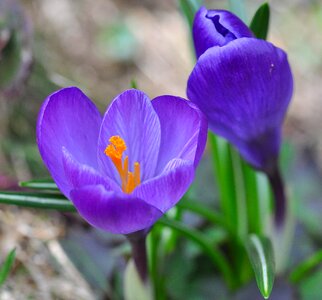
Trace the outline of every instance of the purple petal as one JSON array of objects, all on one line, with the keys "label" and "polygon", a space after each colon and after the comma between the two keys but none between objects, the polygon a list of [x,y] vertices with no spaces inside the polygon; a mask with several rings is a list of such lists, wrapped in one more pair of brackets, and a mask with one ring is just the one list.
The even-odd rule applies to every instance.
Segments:
[{"label": "purple petal", "polygon": [[181,199],[184,194],[188,189],[193,180],[194,176],[194,167],[193,162],[180,159],[172,159],[166,166],[162,173],[158,176],[152,179],[145,182],[137,187],[134,191],[134,195],[142,199],[146,202],[156,207],[164,213],[171,208]]},{"label": "purple petal", "polygon": [[39,114],[37,125],[37,141],[40,153],[48,169],[59,188],[67,197],[71,188],[70,184],[65,175],[62,157],[62,148],[65,147],[75,158],[79,163],[88,165],[95,169],[97,168],[97,161],[96,156],[98,136],[101,120],[101,115],[93,103],[77,87],[68,87],[60,90],[50,95],[44,103]]},{"label": "purple petal", "polygon": [[182,98],[171,96],[161,96],[156,98],[151,102],[159,118],[161,126],[161,141],[157,168],[155,174],[159,174],[164,168],[169,161],[175,158],[179,158],[192,161],[197,166],[205,147],[207,136],[207,122],[204,115],[193,103]]},{"label": "purple petal", "polygon": [[80,189],[74,190],[71,193],[72,200],[80,215],[90,224],[102,230],[117,234],[129,234],[152,226],[162,215],[161,211],[132,195],[127,195],[122,193],[108,192],[100,184],[95,186],[88,186]]},{"label": "purple petal", "polygon": [[208,48],[215,46],[223,46],[227,44],[233,40],[244,37],[253,37],[251,30],[236,16],[229,11],[221,10],[208,10],[204,7],[201,7],[195,16],[193,27],[193,36],[195,49],[197,58],[203,54]]},{"label": "purple petal", "polygon": [[114,99],[107,111],[103,119],[99,137],[98,156],[100,166],[103,172],[114,179],[117,183],[121,181],[115,167],[112,163],[110,158],[105,155],[104,151],[109,142],[110,136],[118,135],[124,140],[127,146],[127,149],[122,156],[128,155],[129,159],[129,166],[131,172],[136,161],[140,164],[141,172],[141,182],[153,176],[156,168],[160,144],[160,123],[157,115],[153,108],[150,100],[143,92],[132,89],[124,92]]},{"label": "purple petal", "polygon": [[188,98],[196,104],[207,116],[210,129],[215,133],[224,137],[234,144],[251,164],[260,169],[265,169],[278,154],[280,143],[280,130],[293,90],[293,81],[291,72],[285,52],[266,41],[249,38],[243,38],[233,41],[223,47],[214,47],[206,51],[199,59],[189,79],[187,91]]},{"label": "purple petal", "polygon": [[90,185],[103,185],[106,190],[109,191],[114,190],[112,191],[121,192],[120,187],[111,179],[106,176],[102,176],[98,171],[91,167],[87,165],[81,164],[75,160],[71,153],[69,153],[67,149],[63,148],[63,163],[66,177],[73,189],[78,189]]}]

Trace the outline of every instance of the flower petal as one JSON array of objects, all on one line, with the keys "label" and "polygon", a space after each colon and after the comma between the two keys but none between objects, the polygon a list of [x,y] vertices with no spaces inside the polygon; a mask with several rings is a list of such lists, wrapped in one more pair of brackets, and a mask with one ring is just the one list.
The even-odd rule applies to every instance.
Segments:
[{"label": "flower petal", "polygon": [[118,135],[124,140],[127,146],[124,156],[128,154],[129,162],[129,167],[131,172],[135,162],[140,163],[141,173],[141,182],[153,176],[156,168],[160,144],[160,123],[157,115],[153,108],[150,100],[143,92],[132,89],[124,92],[115,98],[104,116],[99,136],[98,157],[99,163],[102,171],[117,182],[121,182],[115,167],[112,163],[110,158],[105,155],[104,151],[109,142],[110,136]]},{"label": "flower petal", "polygon": [[79,189],[73,190],[71,193],[72,200],[80,215],[90,224],[102,230],[117,234],[129,234],[152,226],[162,215],[161,211],[132,195],[128,195],[121,193],[110,192],[106,191],[102,185],[98,185],[94,186],[89,186]]},{"label": "flower petal", "polygon": [[185,160],[179,159],[173,159],[167,164],[162,173],[158,176],[152,179],[147,181],[140,185],[134,190],[133,194],[138,197],[142,199],[147,203],[156,207],[164,213],[171,208],[181,199],[184,194],[188,189],[193,180],[194,176],[194,167],[193,162]]},{"label": "flower petal", "polygon": [[80,163],[88,165],[97,169],[97,162],[96,155],[98,136],[101,120],[101,115],[95,106],[82,91],[75,87],[68,87],[60,90],[50,95],[44,103],[39,114],[37,125],[37,141],[40,153],[48,169],[59,188],[67,197],[71,187],[65,175],[62,158],[62,147],[65,147]]},{"label": "flower petal", "polygon": [[[199,59],[188,81],[187,95],[189,99],[195,103],[205,113],[208,118],[210,129],[217,134],[222,136],[238,147],[242,154],[248,151],[248,161],[260,170],[266,168],[266,164],[270,164],[271,159],[277,156],[280,144],[276,139],[279,135],[279,131],[292,95],[293,83],[291,71],[284,51],[265,41],[251,38],[242,38],[233,41],[223,47],[214,47],[206,51]],[[272,145],[269,149],[257,149],[261,144]],[[254,156],[250,153],[254,148]]]},{"label": "flower petal", "polygon": [[253,37],[251,30],[236,16],[229,11],[221,10],[208,10],[204,7],[201,7],[195,16],[193,27],[193,36],[195,49],[197,58],[203,54],[208,48],[215,46],[223,46],[235,39],[243,37]]},{"label": "flower petal", "polygon": [[111,179],[106,176],[102,176],[98,171],[91,167],[87,165],[78,163],[71,153],[65,148],[63,148],[63,163],[66,177],[73,189],[78,189],[90,185],[103,185],[106,190],[109,191],[114,190],[112,191],[121,192],[120,187]]},{"label": "flower petal", "polygon": [[165,95],[156,98],[152,100],[152,104],[159,118],[161,126],[161,140],[158,163],[155,175],[160,174],[169,161],[175,158],[179,158],[192,161],[197,166],[205,147],[207,136],[207,121],[203,113],[191,102],[179,97]]}]

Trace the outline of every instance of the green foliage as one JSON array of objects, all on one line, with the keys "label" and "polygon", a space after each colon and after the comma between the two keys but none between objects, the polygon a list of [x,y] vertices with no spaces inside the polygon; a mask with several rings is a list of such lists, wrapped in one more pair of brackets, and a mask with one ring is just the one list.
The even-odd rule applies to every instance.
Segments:
[{"label": "green foliage", "polygon": [[321,292],[322,272],[322,268],[315,273],[311,276],[306,278],[303,278],[303,280],[300,284],[299,288],[299,292],[300,298],[298,299],[305,300],[317,300],[321,298]]},{"label": "green foliage", "polygon": [[305,279],[305,276],[309,273],[313,271],[318,265],[322,264],[322,250],[319,250],[311,256],[304,261],[299,264],[292,272],[290,276],[290,278],[291,282],[296,283],[297,283],[303,279]]},{"label": "green foliage", "polygon": [[58,187],[57,186],[52,179],[41,179],[37,180],[34,180],[21,182],[18,184],[22,187],[40,190],[59,191]]},{"label": "green foliage", "polygon": [[266,40],[268,32],[269,26],[270,12],[270,8],[268,3],[266,2],[259,7],[254,16],[251,22],[250,27],[256,37],[260,39]]},{"label": "green foliage", "polygon": [[273,285],[275,276],[275,264],[273,250],[271,242],[268,238],[261,236],[251,234],[247,240],[246,239],[245,245],[251,265],[252,265],[258,287],[262,295],[267,300],[272,290]]},{"label": "green foliage", "polygon": [[61,211],[72,212],[76,211],[76,210],[72,203],[61,194],[47,193],[18,192],[0,192],[0,203],[25,207],[39,208],[44,209],[53,209]]},{"label": "green foliage", "polygon": [[201,248],[203,253],[208,256],[210,260],[214,265],[215,267],[219,269],[229,287],[231,288],[235,286],[235,277],[227,260],[223,254],[211,243],[208,240],[202,233],[194,229],[188,227],[182,223],[177,221],[172,220],[168,218],[164,218],[159,220],[157,224],[175,229],[182,235],[189,239],[191,241],[195,243]]},{"label": "green foliage", "polygon": [[182,12],[182,13],[186,19],[190,29],[192,29],[195,13],[197,12],[202,3],[202,1],[200,0],[179,0],[179,5]]},{"label": "green foliage", "polygon": [[14,249],[10,251],[5,260],[2,266],[1,265],[0,274],[0,287],[1,287],[7,278],[9,274],[15,260],[16,253],[16,249]]}]

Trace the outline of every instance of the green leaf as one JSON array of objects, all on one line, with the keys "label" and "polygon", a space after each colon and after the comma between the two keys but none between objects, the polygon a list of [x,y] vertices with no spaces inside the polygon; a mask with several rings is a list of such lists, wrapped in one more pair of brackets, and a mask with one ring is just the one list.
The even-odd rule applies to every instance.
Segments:
[{"label": "green leaf", "polygon": [[303,278],[303,281],[301,281],[298,287],[298,299],[305,300],[314,300],[321,299],[321,291],[322,273],[322,269],[321,269],[319,270],[318,270],[310,276],[306,278]]},{"label": "green leaf", "polygon": [[253,32],[257,38],[261,39],[266,40],[268,32],[269,24],[270,12],[270,8],[268,3],[266,2],[259,7],[254,16],[251,22],[250,27],[250,28]]},{"label": "green leaf", "polygon": [[16,253],[16,249],[14,249],[10,251],[5,260],[5,261],[2,266],[0,270],[0,286],[2,286],[5,281],[6,280],[13,265],[15,258]]},{"label": "green leaf", "polygon": [[24,181],[19,183],[20,186],[23,187],[34,189],[47,190],[55,191],[59,191],[58,187],[52,179],[40,179],[38,180]]},{"label": "green leaf", "polygon": [[188,23],[190,29],[192,29],[193,25],[194,17],[196,12],[197,12],[201,5],[202,1],[200,0],[179,0],[179,4],[180,8]]},{"label": "green leaf", "polygon": [[230,147],[227,141],[217,136],[210,132],[208,132],[208,140],[210,145],[210,149],[213,162],[213,166],[216,177],[218,188],[219,194],[220,206],[223,215],[226,221],[233,231],[237,233],[238,229],[236,199],[236,192],[231,183],[234,182],[234,178]]},{"label": "green leaf", "polygon": [[0,192],[0,203],[19,206],[28,207],[47,209],[53,209],[62,211],[75,212],[76,210],[72,202],[60,194],[39,193],[15,192]]},{"label": "green leaf", "polygon": [[251,234],[246,241],[245,245],[249,259],[252,265],[258,287],[262,295],[267,300],[272,290],[273,285],[275,276],[275,264],[273,250],[271,242],[268,238],[261,236]]},{"label": "green leaf", "polygon": [[177,205],[179,208],[190,211],[201,216],[202,217],[215,225],[220,226],[231,232],[231,228],[227,222],[226,219],[224,219],[222,215],[217,213],[212,209],[202,204],[196,200],[195,201],[182,199]]},{"label": "green leaf", "polygon": [[297,283],[302,280],[305,276],[320,264],[322,263],[322,250],[320,250],[304,261],[299,264],[292,272],[290,276],[290,278],[291,282],[296,283]]},{"label": "green leaf", "polygon": [[211,243],[208,240],[202,233],[194,229],[187,227],[183,223],[169,219],[164,217],[156,223],[163,226],[169,227],[176,230],[181,234],[198,245],[199,245],[202,250],[210,259],[210,260],[222,273],[228,286],[232,288],[235,284],[235,278],[233,274],[229,264],[225,256]]}]

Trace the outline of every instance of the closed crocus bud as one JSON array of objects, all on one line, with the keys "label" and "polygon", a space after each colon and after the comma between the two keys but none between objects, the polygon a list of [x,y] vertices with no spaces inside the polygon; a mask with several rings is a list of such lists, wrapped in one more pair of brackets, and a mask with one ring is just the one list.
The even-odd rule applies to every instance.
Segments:
[{"label": "closed crocus bud", "polygon": [[193,27],[193,37],[196,55],[198,59],[208,48],[215,46],[223,46],[227,44],[233,40],[244,37],[253,37],[251,30],[236,16],[228,11],[222,10],[208,10],[204,7],[201,7],[195,16]]},{"label": "closed crocus bud", "polygon": [[243,22],[228,11],[214,10],[208,11],[202,7],[195,16],[193,32],[196,53],[198,60],[188,80],[187,91],[188,98],[198,106],[208,119],[209,129],[216,134],[225,138],[237,148],[245,160],[257,169],[266,173],[271,184],[275,201],[275,223],[278,229],[284,224],[286,213],[286,200],[283,183],[278,166],[278,158],[281,142],[281,128],[293,91],[293,79],[286,53],[281,49],[268,42],[254,38],[251,32]]},{"label": "closed crocus bud", "polygon": [[[226,44],[211,47],[200,56],[188,80],[187,93],[189,99],[196,104],[207,116],[210,130],[226,139],[237,147],[244,159],[256,168],[270,174],[276,166],[281,140],[281,128],[293,91],[293,80],[286,53],[281,49],[266,41],[250,37],[242,37],[229,40],[227,33],[226,40],[221,40]],[[236,37],[237,33],[246,32],[246,25],[241,23],[232,13],[219,11],[218,15],[221,22],[220,26],[212,26],[213,35],[210,34],[211,30],[202,30],[197,34],[201,24],[200,15],[206,10],[201,9],[197,14],[194,26],[194,35],[199,37],[200,46],[195,37],[196,50],[204,48],[211,35],[213,43],[216,37],[220,35],[217,28],[222,32],[228,32]],[[215,11],[210,11],[213,19],[217,20]],[[205,39],[200,38],[204,35]]]}]

